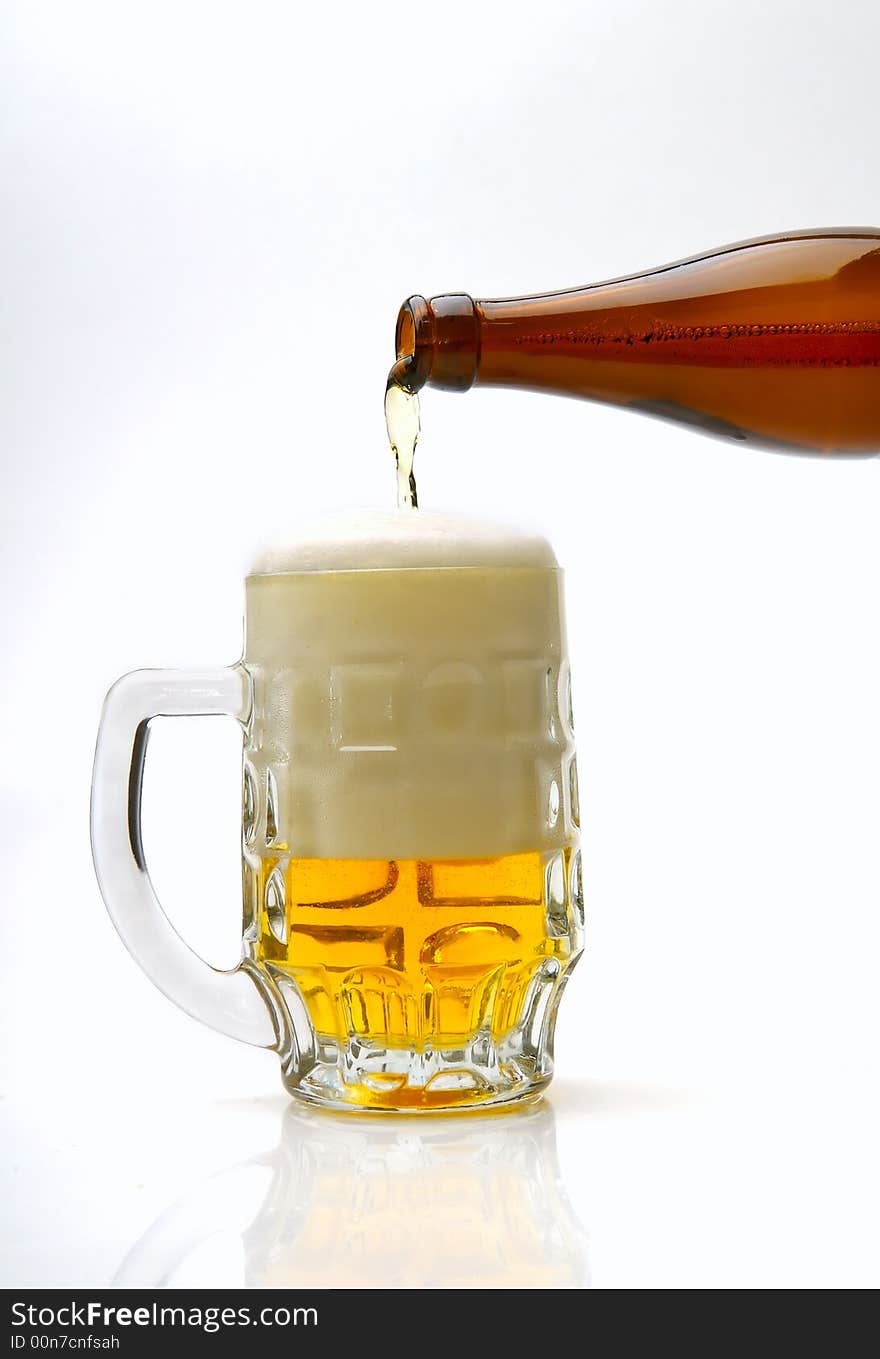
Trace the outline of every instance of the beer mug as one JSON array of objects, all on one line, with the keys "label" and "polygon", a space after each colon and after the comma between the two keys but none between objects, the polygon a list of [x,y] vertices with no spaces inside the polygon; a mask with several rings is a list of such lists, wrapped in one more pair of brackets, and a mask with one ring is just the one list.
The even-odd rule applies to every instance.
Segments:
[{"label": "beer mug", "polygon": [[[583,947],[583,905],[576,764],[560,570],[550,545],[538,536],[457,517],[402,512],[357,516],[307,531],[291,546],[264,557],[246,579],[246,640],[243,660],[228,668],[138,671],[121,678],[106,697],[97,743],[92,794],[92,852],[104,901],[125,945],[155,984],[189,1014],[232,1037],[278,1050],[286,1089],[314,1103],[340,1109],[421,1111],[478,1108],[534,1098],[552,1078],[554,1029],[560,996]],[[149,724],[155,717],[218,714],[236,717],[243,731],[242,839],[244,900],[241,964],[229,971],[215,970],[184,944],[156,899],[145,862],[140,825],[140,795]]]}]

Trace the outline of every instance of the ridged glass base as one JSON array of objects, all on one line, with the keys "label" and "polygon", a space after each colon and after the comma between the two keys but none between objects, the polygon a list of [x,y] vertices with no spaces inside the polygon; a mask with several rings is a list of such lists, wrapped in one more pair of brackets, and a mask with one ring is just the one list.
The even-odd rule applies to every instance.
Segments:
[{"label": "ridged glass base", "polygon": [[534,1062],[510,1059],[481,1062],[473,1048],[450,1052],[416,1053],[381,1049],[352,1040],[341,1053],[331,1044],[304,1077],[285,1077],[285,1085],[292,1094],[333,1109],[350,1109],[392,1112],[416,1112],[479,1109],[536,1098],[552,1077],[550,1071],[536,1072]]},{"label": "ridged glass base", "polygon": [[288,1092],[311,1103],[338,1110],[416,1113],[479,1110],[536,1099],[553,1075],[553,1040],[558,1004],[576,958],[564,969],[556,959],[546,959],[534,976],[517,1023],[501,1040],[494,1040],[490,1031],[480,1031],[459,1048],[400,1048],[352,1035],[342,1044],[335,1038],[314,1034],[308,1012],[294,980],[281,970],[269,969],[285,1035],[282,1044],[282,1077]]}]

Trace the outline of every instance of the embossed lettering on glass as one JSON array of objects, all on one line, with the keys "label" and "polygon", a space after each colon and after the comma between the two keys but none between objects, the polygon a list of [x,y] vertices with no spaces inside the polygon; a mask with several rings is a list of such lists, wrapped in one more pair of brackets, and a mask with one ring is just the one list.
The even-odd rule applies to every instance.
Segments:
[{"label": "embossed lettering on glass", "polygon": [[[552,1077],[554,1028],[561,992],[584,946],[577,782],[560,568],[542,538],[464,519],[411,513],[361,516],[306,533],[290,548],[265,558],[246,580],[246,643],[243,661],[225,670],[137,672],[120,680],[107,697],[96,751],[92,820],[94,861],[106,904],[128,948],[157,985],[187,1012],[234,1037],[278,1050],[287,1090],[316,1103],[344,1109],[417,1111],[479,1108],[535,1097]],[[148,724],[157,716],[225,713],[240,721],[244,738],[242,813],[244,921],[241,965],[227,973],[215,970],[193,953],[174,930],[151,888],[140,837],[140,790]]]}]

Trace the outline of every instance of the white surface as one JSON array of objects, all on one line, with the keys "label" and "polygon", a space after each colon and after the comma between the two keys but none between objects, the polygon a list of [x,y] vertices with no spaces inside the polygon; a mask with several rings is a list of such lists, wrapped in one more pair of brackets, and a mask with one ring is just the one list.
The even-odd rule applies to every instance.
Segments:
[{"label": "white surface", "polygon": [[288,540],[261,553],[249,569],[250,574],[380,569],[400,567],[483,567],[487,566],[552,567],[557,564],[552,547],[542,535],[495,520],[446,513],[372,510],[331,515],[318,520],[291,524]]},{"label": "white surface", "polygon": [[[176,1013],[129,961],[103,912],[87,849],[87,788],[100,699],[113,677],[132,666],[226,662],[240,654],[241,573],[263,543],[286,538],[294,513],[392,502],[394,478],[382,427],[382,394],[400,299],[459,288],[491,296],[607,278],[777,228],[878,221],[875,68],[880,16],[873,2],[812,0],[471,6],[389,7],[54,4],[23,0],[1,8],[4,317],[0,441],[4,456],[3,1067],[3,1283],[105,1284],[154,1221],[182,1197],[231,1206],[174,1277],[225,1284],[246,1268],[245,1215],[225,1176],[217,1195],[209,1176],[281,1146],[284,1104],[273,1057],[231,1045]],[[877,1242],[880,661],[878,618],[880,461],[831,465],[739,449],[631,416],[535,395],[426,393],[418,471],[424,507],[483,508],[540,525],[566,568],[584,828],[589,951],[563,1003],[553,1101],[560,1170],[597,1287],[855,1287],[880,1283]],[[158,723],[148,762],[145,835],[158,889],[189,940],[221,965],[236,956],[238,749],[231,723]],[[438,1284],[457,1244],[448,1217],[432,1219]],[[374,1193],[392,1192],[400,1158],[376,1148]],[[474,1252],[473,1281],[489,1276],[488,1257]],[[340,1238],[372,1194],[336,1223]]]}]

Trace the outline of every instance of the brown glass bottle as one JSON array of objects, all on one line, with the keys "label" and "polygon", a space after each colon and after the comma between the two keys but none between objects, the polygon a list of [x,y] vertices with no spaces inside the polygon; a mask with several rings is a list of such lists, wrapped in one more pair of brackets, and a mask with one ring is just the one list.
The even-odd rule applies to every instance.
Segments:
[{"label": "brown glass bottle", "polygon": [[408,298],[398,316],[393,380],[412,392],[429,385],[463,392],[476,383],[558,393],[627,408],[699,428],[707,433],[784,451],[850,455],[880,452],[880,229],[868,228],[802,232],[745,242],[661,268],[597,285],[519,298],[475,300],[466,294]]}]

